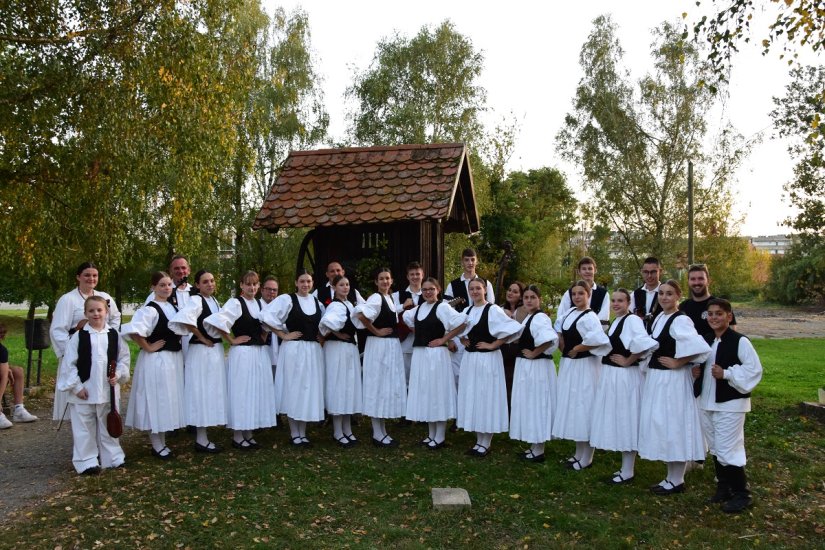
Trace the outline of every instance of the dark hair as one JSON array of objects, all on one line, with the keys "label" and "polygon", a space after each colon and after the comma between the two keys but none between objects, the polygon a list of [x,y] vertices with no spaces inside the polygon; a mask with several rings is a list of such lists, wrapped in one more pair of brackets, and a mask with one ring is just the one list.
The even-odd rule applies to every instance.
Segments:
[{"label": "dark hair", "polygon": [[408,263],[406,267],[406,272],[408,272],[412,270],[417,270],[421,269],[423,273],[423,268],[421,265],[418,261],[413,261],[409,263]]},{"label": "dark hair", "polygon": [[537,285],[531,284],[524,288],[522,295],[523,297],[524,292],[530,291],[534,293],[540,298],[542,297],[541,291]]},{"label": "dark hair", "polygon": [[[629,305],[631,298],[631,294],[629,290],[625,288],[622,287],[615,290],[617,291],[614,292],[619,292],[625,294],[627,298]],[[652,263],[650,262],[644,262],[647,263]]]},{"label": "dark hair", "polygon": [[151,286],[156,286],[163,278],[167,278],[172,279],[170,275],[163,271],[157,271],[151,274]]},{"label": "dark hair", "polygon": [[588,256],[585,256],[581,258],[577,264],[577,269],[581,269],[582,265],[591,264],[595,267],[596,267],[596,263],[594,259],[593,258]]},{"label": "dark hair", "polygon": [[709,272],[706,264],[702,263],[697,263],[699,264],[694,264],[690,265],[688,269],[688,273],[700,271],[705,273],[708,278],[709,278]]},{"label": "dark hair", "polygon": [[570,288],[571,290],[574,288],[578,286],[583,287],[586,291],[587,295],[591,295],[592,294],[592,290],[586,281],[580,279],[575,282],[574,283]]},{"label": "dark hair", "polygon": [[392,278],[392,274],[390,268],[383,266],[385,267],[380,267],[375,271],[374,275],[373,280],[377,282],[378,277],[380,274],[385,272],[389,273],[391,278]]},{"label": "dark hair", "polygon": [[462,252],[462,258],[467,257],[477,257],[477,255],[476,251],[472,248],[465,248]]},{"label": "dark hair", "polygon": [[264,283],[271,281],[273,281],[277,283],[279,283],[277,277],[273,276],[270,275],[264,279]]},{"label": "dark hair", "polygon": [[300,268],[296,270],[295,279],[296,283],[297,281],[300,277],[304,275],[308,275],[312,278],[314,277],[313,276],[311,272],[305,268]]},{"label": "dark hair", "polygon": [[[508,285],[507,290],[509,290],[510,286],[515,284],[519,289],[519,298],[515,305],[515,309],[516,308],[523,304],[523,294],[525,290],[525,285],[519,281],[513,281]],[[506,291],[505,294],[503,304],[504,309],[510,309],[510,304],[506,298]]]},{"label": "dark hair", "polygon": [[177,260],[183,259],[185,261],[189,264],[188,258],[184,255],[176,254],[171,258],[169,264],[171,268],[171,266],[172,262],[173,263]]},{"label": "dark hair", "polygon": [[195,284],[197,284],[200,282],[200,278],[204,275],[208,273],[211,273],[211,271],[202,269],[195,274],[194,279]]},{"label": "dark hair", "polygon": [[249,270],[243,275],[241,280],[243,284],[253,284],[260,281],[258,273],[252,270]]},{"label": "dark hair", "polygon": [[682,290],[680,285],[676,280],[672,279],[668,279],[668,280],[662,283],[663,284],[670,286],[676,289],[678,295],[681,296],[682,294]]},{"label": "dark hair", "polygon": [[731,303],[727,300],[722,298],[713,298],[708,301],[707,307],[715,305],[727,313],[732,313],[732,307]]},{"label": "dark hair", "polygon": [[661,267],[661,264],[658,258],[651,256],[644,259],[643,264],[655,264],[659,267]]},{"label": "dark hair", "polygon": [[335,263],[339,265],[343,270],[344,268],[343,263],[336,259],[331,259],[327,264],[326,269],[328,270],[330,265],[334,264]]},{"label": "dark hair", "polygon": [[474,282],[480,282],[484,291],[486,297],[487,288],[486,286],[487,282],[485,279],[479,276],[474,277],[468,281],[467,286],[469,290],[469,285]]},{"label": "dark hair", "polygon": [[436,278],[432,277],[428,277],[422,282],[433,284],[436,288],[438,293],[442,292],[442,288],[439,282]]},{"label": "dark hair", "polygon": [[347,277],[344,275],[336,275],[330,283],[334,291],[334,288],[340,281],[345,279],[349,281]]},{"label": "dark hair", "polygon": [[76,276],[80,276],[86,269],[95,269],[99,271],[99,268],[94,262],[88,261],[79,265],[76,271]]}]

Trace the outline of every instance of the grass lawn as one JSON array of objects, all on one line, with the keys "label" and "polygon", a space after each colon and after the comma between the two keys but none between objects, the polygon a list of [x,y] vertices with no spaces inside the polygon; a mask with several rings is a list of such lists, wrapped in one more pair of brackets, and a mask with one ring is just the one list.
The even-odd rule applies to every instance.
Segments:
[{"label": "grass lawn", "polygon": [[[825,528],[825,424],[799,416],[799,401],[816,399],[816,389],[825,384],[824,340],[755,340],[765,368],[765,377],[756,392],[746,426],[748,470],[756,505],[743,515],[729,516],[703,501],[714,491],[713,467],[687,474],[688,492],[670,497],[653,497],[646,488],[664,477],[665,465],[638,460],[635,483],[618,488],[603,483],[619,466],[619,453],[597,452],[593,468],[577,473],[563,469],[559,462],[572,453],[572,442],[556,441],[548,444],[546,464],[522,463],[514,454],[524,446],[501,435],[495,436],[490,456],[482,460],[466,457],[463,453],[474,441],[473,434],[448,434],[449,448],[434,453],[415,446],[427,428],[390,426],[391,434],[402,442],[399,449],[377,449],[369,445],[369,422],[363,419],[355,431],[363,445],[342,450],[333,443],[329,426],[309,429],[315,448],[295,451],[287,443],[288,433],[284,428],[263,431],[255,436],[264,448],[250,453],[231,449],[214,456],[194,455],[190,436],[179,432],[168,439],[177,458],[164,463],[150,456],[144,434],[129,433],[123,438],[129,466],[91,479],[66,475],[66,485],[44,503],[0,529],[0,547],[53,548],[131,547],[198,548],[217,546],[314,548],[363,547],[436,548],[467,547],[687,547],[705,548],[776,547],[823,548]],[[448,513],[432,511],[430,492],[432,487],[464,487],[474,503],[469,511]],[[229,435],[226,430],[212,430],[213,439],[228,447]],[[10,325],[9,348],[17,348],[15,332]],[[54,458],[68,462],[69,455]]]}]

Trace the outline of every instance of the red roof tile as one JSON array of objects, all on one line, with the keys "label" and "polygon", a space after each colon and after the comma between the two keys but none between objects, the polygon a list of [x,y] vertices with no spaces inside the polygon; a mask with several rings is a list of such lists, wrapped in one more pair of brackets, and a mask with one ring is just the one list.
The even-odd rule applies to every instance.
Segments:
[{"label": "red roof tile", "polygon": [[478,220],[472,187],[471,170],[461,168],[470,161],[463,143],[448,144],[408,145],[385,147],[351,148],[291,152],[283,164],[281,173],[256,217],[253,228],[275,230],[281,227],[311,227],[431,219],[446,220],[449,216],[459,184],[466,200],[468,195],[472,212],[459,214],[469,222],[469,230],[478,230]]}]

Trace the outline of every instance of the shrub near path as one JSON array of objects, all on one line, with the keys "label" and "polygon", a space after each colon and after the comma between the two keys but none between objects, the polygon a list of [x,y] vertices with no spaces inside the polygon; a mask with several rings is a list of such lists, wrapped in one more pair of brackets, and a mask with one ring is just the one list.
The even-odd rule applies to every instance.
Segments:
[{"label": "shrub near path", "polygon": [[[754,398],[754,412],[748,416],[749,473],[757,505],[741,516],[727,516],[703,501],[713,490],[712,469],[687,474],[688,493],[668,498],[653,498],[646,487],[662,478],[664,466],[639,460],[635,484],[616,488],[602,483],[619,465],[619,454],[598,452],[593,467],[579,474],[564,470],[558,462],[570,453],[572,443],[555,441],[548,445],[548,462],[527,465],[514,457],[521,445],[496,435],[491,455],[483,461],[463,456],[473,440],[472,434],[450,434],[451,447],[435,454],[415,446],[424,429],[393,427],[403,446],[389,452],[366,445],[343,451],[331,441],[328,428],[316,427],[310,431],[316,448],[297,451],[288,446],[286,430],[266,430],[256,436],[264,448],[252,453],[230,450],[215,456],[194,455],[190,436],[179,432],[169,439],[177,457],[168,463],[151,458],[145,436],[128,431],[124,439],[128,468],[86,479],[72,474],[70,448],[54,448],[53,431],[28,433],[29,456],[54,463],[58,470],[47,485],[46,495],[36,504],[22,507],[6,480],[10,472],[29,482],[35,466],[15,471],[3,467],[1,498],[8,516],[0,529],[0,547],[51,548],[114,546],[195,548],[219,545],[277,547],[373,547],[390,544],[402,547],[459,547],[477,545],[496,547],[552,547],[594,543],[608,547],[726,547],[757,546],[810,548],[820,545],[825,533],[825,426],[798,416],[798,401],[813,398],[816,386],[823,384],[822,340],[759,340],[755,342],[765,365],[765,377]],[[462,513],[436,513],[431,510],[431,487],[462,486],[470,492],[474,507]],[[10,435],[22,439],[29,426],[17,426],[0,434],[0,448],[6,450]],[[356,435],[368,442],[368,422],[356,427]],[[228,444],[228,431],[212,430],[216,440]],[[49,428],[49,421],[34,423]]]}]

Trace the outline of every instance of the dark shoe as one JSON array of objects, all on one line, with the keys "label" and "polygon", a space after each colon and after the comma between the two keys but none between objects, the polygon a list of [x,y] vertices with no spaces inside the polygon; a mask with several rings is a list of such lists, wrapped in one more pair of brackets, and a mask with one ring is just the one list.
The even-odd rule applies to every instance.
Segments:
[{"label": "dark shoe", "polygon": [[567,468],[574,471],[581,471],[589,468],[592,466],[592,462],[586,466],[582,466],[580,461],[574,458],[572,462],[568,461],[566,464]]},{"label": "dark shoe", "polygon": [[252,449],[256,449],[260,448],[260,446],[257,441],[253,438],[250,438],[245,440],[249,445]]},{"label": "dark shoe", "polygon": [[296,436],[296,437],[291,438],[290,442],[293,447],[308,447],[309,445],[309,440],[300,436]]},{"label": "dark shoe", "polygon": [[195,441],[194,446],[196,452],[211,454],[215,454],[219,453],[223,450],[212,442],[208,442],[206,445],[202,445]]},{"label": "dark shoe", "polygon": [[338,445],[339,446],[343,448],[347,448],[351,447],[355,445],[355,443],[350,440],[350,439],[343,435],[341,437],[337,438],[333,436],[333,439]]},{"label": "dark shoe", "polygon": [[576,456],[572,456],[562,460],[561,463],[567,465],[572,464],[578,461],[575,457]]},{"label": "dark shoe", "polygon": [[391,439],[389,435],[387,434],[380,440],[373,438],[372,441],[374,446],[384,448],[397,447],[399,443],[395,440]]},{"label": "dark shoe", "polygon": [[478,458],[482,458],[486,457],[489,453],[489,449],[481,445],[477,445],[465,453],[469,456],[473,456]]},{"label": "dark shoe", "polygon": [[541,463],[545,462],[545,455],[544,453],[537,455],[533,454],[532,450],[528,450],[525,452],[520,454],[520,456],[523,460],[536,463]]},{"label": "dark shoe", "polygon": [[442,441],[443,442],[438,443],[433,440],[431,440],[431,444],[426,445],[426,448],[431,451],[434,451],[439,450],[445,447],[446,445],[446,440]]},{"label": "dark shoe", "polygon": [[152,455],[163,460],[170,460],[173,456],[171,450],[165,445],[159,452],[152,447]]},{"label": "dark shoe", "polygon": [[750,492],[738,492],[733,495],[731,499],[721,505],[721,510],[726,513],[740,513],[751,506],[753,502]]},{"label": "dark shoe", "polygon": [[244,439],[239,442],[233,439],[232,441],[232,445],[233,447],[241,450],[248,451],[253,449],[252,445],[250,444],[248,440]]},{"label": "dark shoe", "polygon": [[686,488],[684,483],[677,485],[672,484],[669,480],[665,480],[667,486],[657,485],[650,489],[652,493],[661,496],[663,496],[680,493],[685,493]]},{"label": "dark shoe", "polygon": [[94,476],[100,474],[101,470],[102,469],[98,466],[94,466],[86,469],[79,475],[90,476]]},{"label": "dark shoe", "polygon": [[349,434],[345,434],[344,437],[345,437],[350,441],[352,445],[358,445],[360,441],[351,433]]},{"label": "dark shoe", "polygon": [[621,485],[631,483],[635,479],[635,475],[628,478],[624,478],[620,471],[614,473],[613,477],[608,480],[608,483],[614,485]]},{"label": "dark shoe", "polygon": [[449,430],[451,433],[454,433],[458,431],[458,429],[457,422],[454,421],[450,427]]},{"label": "dark shoe", "polygon": [[729,486],[717,485],[717,489],[714,495],[708,498],[706,502],[713,504],[727,502],[734,496]]},{"label": "dark shoe", "polygon": [[429,444],[433,441],[429,436],[419,441],[419,445],[424,446],[429,446]]}]

